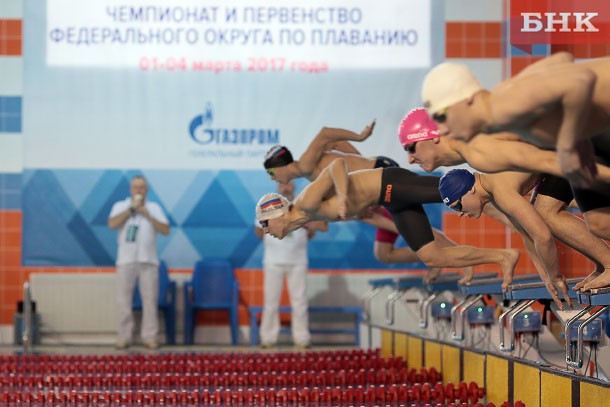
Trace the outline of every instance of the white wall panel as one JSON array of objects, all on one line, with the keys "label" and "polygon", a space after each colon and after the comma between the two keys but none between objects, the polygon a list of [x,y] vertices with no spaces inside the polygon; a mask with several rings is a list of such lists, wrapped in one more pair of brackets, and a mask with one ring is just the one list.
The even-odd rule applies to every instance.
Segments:
[{"label": "white wall panel", "polygon": [[0,57],[0,95],[7,96],[18,96],[22,95],[23,89],[23,70],[22,59],[17,57]]},{"label": "white wall panel", "polygon": [[23,169],[22,136],[20,134],[10,133],[0,133],[0,173],[21,173]]},{"label": "white wall panel", "polygon": [[445,15],[447,21],[498,21],[502,20],[502,14],[503,0],[445,0]]},{"label": "white wall panel", "polygon": [[18,19],[22,18],[23,14],[23,4],[22,0],[0,0],[0,19]]}]

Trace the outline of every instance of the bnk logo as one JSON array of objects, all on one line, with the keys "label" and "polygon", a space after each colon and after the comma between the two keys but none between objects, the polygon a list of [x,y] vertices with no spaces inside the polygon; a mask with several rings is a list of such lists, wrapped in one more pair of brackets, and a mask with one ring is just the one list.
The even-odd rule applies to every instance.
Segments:
[{"label": "bnk logo", "polygon": [[563,12],[559,13],[551,12],[545,13],[521,13],[523,20],[522,32],[538,32],[542,31],[549,32],[599,32],[599,29],[590,21],[595,17],[599,16],[599,13],[592,12],[582,13]]},{"label": "bnk logo", "polygon": [[210,101],[205,106],[204,112],[194,117],[189,124],[189,133],[192,140],[198,144],[203,145],[274,145],[279,144],[279,129],[273,129],[235,128],[216,128],[211,126],[214,120],[214,110]]},{"label": "bnk logo", "polygon": [[530,52],[532,44],[605,44],[610,43],[610,1],[603,0],[510,0],[510,40],[512,45]]}]

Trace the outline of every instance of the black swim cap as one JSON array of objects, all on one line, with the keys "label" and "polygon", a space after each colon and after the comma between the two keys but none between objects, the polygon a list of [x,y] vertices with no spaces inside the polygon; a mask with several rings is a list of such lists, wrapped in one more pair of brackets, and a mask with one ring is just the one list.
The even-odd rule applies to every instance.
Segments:
[{"label": "black swim cap", "polygon": [[272,168],[281,167],[288,165],[294,161],[292,155],[288,149],[284,146],[276,145],[269,150],[265,156],[264,167],[266,169]]}]

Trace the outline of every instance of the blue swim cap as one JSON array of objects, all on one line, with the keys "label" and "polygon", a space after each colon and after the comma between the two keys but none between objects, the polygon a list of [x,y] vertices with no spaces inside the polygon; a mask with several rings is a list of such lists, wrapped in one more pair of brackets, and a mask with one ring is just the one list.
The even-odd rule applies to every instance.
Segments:
[{"label": "blue swim cap", "polygon": [[473,174],[467,170],[463,169],[453,169],[444,174],[441,178],[439,184],[439,191],[444,203],[448,206],[452,204],[462,197],[471,189],[475,182],[475,178]]}]

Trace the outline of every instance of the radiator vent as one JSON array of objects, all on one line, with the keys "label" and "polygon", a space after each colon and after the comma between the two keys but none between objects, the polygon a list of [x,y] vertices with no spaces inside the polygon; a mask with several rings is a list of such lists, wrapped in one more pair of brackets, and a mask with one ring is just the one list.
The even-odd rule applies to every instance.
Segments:
[{"label": "radiator vent", "polygon": [[30,280],[33,301],[36,301],[37,312],[40,316],[40,331],[44,334],[87,333],[95,333],[116,332],[115,273],[31,273]]}]

